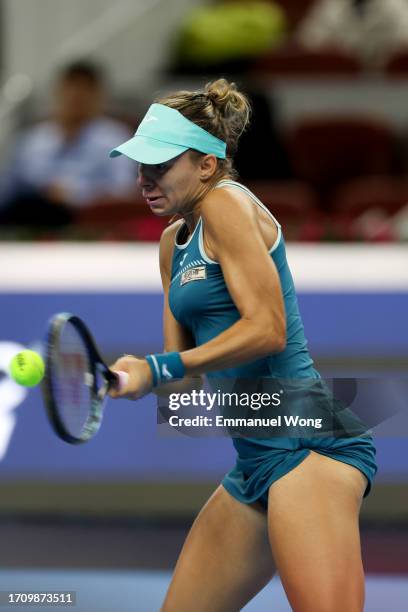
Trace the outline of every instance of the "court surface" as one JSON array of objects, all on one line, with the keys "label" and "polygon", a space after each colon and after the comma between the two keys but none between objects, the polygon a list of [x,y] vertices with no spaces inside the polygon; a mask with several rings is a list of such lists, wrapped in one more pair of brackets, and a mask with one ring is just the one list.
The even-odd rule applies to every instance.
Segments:
[{"label": "court surface", "polygon": [[[74,590],[77,594],[77,605],[71,609],[80,612],[96,612],[100,611],[119,612],[158,612],[170,578],[170,572],[164,571],[97,571],[83,570],[79,571],[27,570],[21,569],[17,571],[0,570],[0,591],[63,591]],[[367,592],[365,612],[403,612],[407,610],[408,594],[408,578],[401,576],[384,576],[376,575],[367,577],[366,586]],[[244,608],[245,612],[266,612],[270,610],[276,612],[290,612],[290,608],[286,600],[279,579],[274,579],[254,600]],[[54,607],[18,606],[0,606],[0,609],[21,611],[30,610],[63,610],[65,606]]]}]

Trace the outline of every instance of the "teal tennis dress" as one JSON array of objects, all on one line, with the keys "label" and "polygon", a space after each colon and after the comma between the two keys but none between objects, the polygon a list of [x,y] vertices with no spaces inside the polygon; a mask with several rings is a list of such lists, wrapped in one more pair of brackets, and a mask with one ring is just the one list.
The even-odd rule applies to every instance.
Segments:
[{"label": "teal tennis dress", "polygon": [[[367,477],[366,496],[370,490],[372,481],[376,472],[375,449],[372,438],[368,433],[354,437],[273,437],[266,439],[234,437],[233,443],[237,453],[236,465],[225,475],[222,484],[232,496],[244,503],[260,502],[267,508],[268,490],[272,483],[293,469],[307,457],[311,450],[356,467]],[[191,333],[197,346],[206,343],[223,332],[239,319],[240,315],[227,289],[221,267],[217,262],[211,260],[205,252],[203,241],[203,222],[200,218],[192,235],[183,243],[183,237],[187,232],[184,223],[178,230],[173,254],[171,283],[169,293],[169,306],[176,320]],[[280,279],[285,306],[287,337],[286,347],[282,352],[264,357],[238,367],[209,373],[208,378],[220,378],[237,377],[244,379],[268,378],[285,379],[320,379],[319,373],[315,370],[308,350],[293,281],[286,259],[285,244],[280,225],[264,205],[244,186],[234,181],[224,180],[217,183],[216,188],[231,187],[241,190],[270,215],[277,227],[278,233],[276,241],[269,252],[276,266]]]}]

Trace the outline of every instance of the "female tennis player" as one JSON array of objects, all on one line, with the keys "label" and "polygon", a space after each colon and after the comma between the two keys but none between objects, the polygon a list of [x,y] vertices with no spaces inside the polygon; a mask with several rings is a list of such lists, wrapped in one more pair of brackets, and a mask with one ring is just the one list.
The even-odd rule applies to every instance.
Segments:
[{"label": "female tennis player", "polygon": [[[129,373],[129,383],[122,393],[112,392],[113,397],[139,398],[167,383],[198,375],[319,379],[307,347],[291,274],[286,261],[284,240],[279,222],[249,190],[236,181],[232,163],[238,140],[248,123],[251,108],[245,95],[221,78],[198,92],[181,91],[160,99],[151,106],[133,138],[112,151],[111,156],[123,154],[139,162],[139,181],[148,204],[155,215],[180,216],[163,233],[160,243],[160,265],[164,294],[164,352],[141,359],[125,355],[110,368]],[[233,438],[238,460],[196,518],[182,550],[163,606],[162,612],[226,612],[239,610],[267,584],[277,568],[292,609],[298,612],[362,612],[364,599],[364,579],[360,545],[358,519],[362,497],[368,493],[376,470],[375,451],[370,435],[347,438]]]}]

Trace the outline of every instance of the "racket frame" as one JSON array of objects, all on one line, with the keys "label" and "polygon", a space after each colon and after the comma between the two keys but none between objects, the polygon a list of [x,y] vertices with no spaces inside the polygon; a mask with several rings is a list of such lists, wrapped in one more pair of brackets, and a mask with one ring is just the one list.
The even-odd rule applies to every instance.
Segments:
[{"label": "racket frame", "polygon": [[[85,324],[78,316],[65,312],[54,315],[50,321],[46,336],[45,373],[41,388],[48,417],[53,428],[59,437],[69,444],[80,444],[86,442],[96,434],[101,425],[104,406],[104,400],[110,388],[115,387],[118,383],[118,376],[108,368],[100,355],[90,331]],[[81,337],[87,355],[92,381],[90,388],[90,402],[89,413],[82,430],[80,437],[75,436],[68,432],[60,415],[55,397],[55,391],[53,377],[55,351],[59,351],[59,341],[62,330],[67,323],[72,325]],[[98,374],[105,378],[105,384],[98,390],[97,386]]]}]

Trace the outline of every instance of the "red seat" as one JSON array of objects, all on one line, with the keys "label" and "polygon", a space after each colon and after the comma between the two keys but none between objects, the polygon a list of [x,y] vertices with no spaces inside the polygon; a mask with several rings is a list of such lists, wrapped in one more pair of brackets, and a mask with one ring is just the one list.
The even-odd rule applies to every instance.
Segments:
[{"label": "red seat", "polygon": [[79,211],[76,220],[74,228],[80,235],[96,239],[120,241],[131,241],[135,240],[148,241],[159,241],[162,232],[168,223],[168,218],[155,217],[139,194],[136,194],[133,201],[123,201],[108,199],[97,202]]},{"label": "red seat", "polygon": [[378,209],[389,215],[393,215],[406,205],[408,201],[408,180],[385,176],[379,176],[355,180],[342,185],[337,191],[333,198],[332,210],[336,213],[346,214],[352,217],[356,217],[371,209]]},{"label": "red seat", "polygon": [[384,120],[365,116],[331,116],[303,118],[287,132],[287,145],[295,175],[299,178],[311,184],[325,197],[334,187],[343,182],[361,176],[393,173],[395,159],[395,141],[392,129]]},{"label": "red seat", "polygon": [[392,225],[389,221],[390,217],[406,206],[408,201],[408,180],[380,176],[352,181],[338,188],[332,202],[332,225],[343,239],[361,239],[381,241],[395,239],[395,233]]},{"label": "red seat", "polygon": [[293,240],[317,240],[321,238],[324,232],[324,219],[318,208],[316,195],[308,185],[295,181],[286,182],[276,181],[257,181],[248,183],[248,187],[272,213],[281,225],[286,239]]},{"label": "red seat", "polygon": [[114,198],[105,198],[97,201],[78,211],[74,224],[74,228],[81,234],[98,237],[120,224],[137,222],[141,219],[151,214],[149,209],[141,198],[139,194],[136,194],[134,200],[129,199],[121,200]]},{"label": "red seat", "polygon": [[275,51],[272,51],[258,58],[253,66],[253,72],[276,76],[318,76],[331,77],[346,76],[350,77],[358,75],[362,70],[362,66],[359,60],[355,56],[335,48],[328,48],[320,50],[309,50],[298,45],[290,44]]},{"label": "red seat", "polygon": [[265,181],[261,180],[247,183],[247,186],[276,217],[283,216],[292,218],[311,210],[315,208],[316,204],[316,198],[314,192],[309,186],[297,181]]},{"label": "red seat", "polygon": [[118,223],[108,230],[103,236],[103,240],[116,241],[151,241],[155,242],[159,241],[162,233],[167,226],[169,221],[168,217],[157,217],[149,211],[144,215],[137,219],[132,219]]}]

